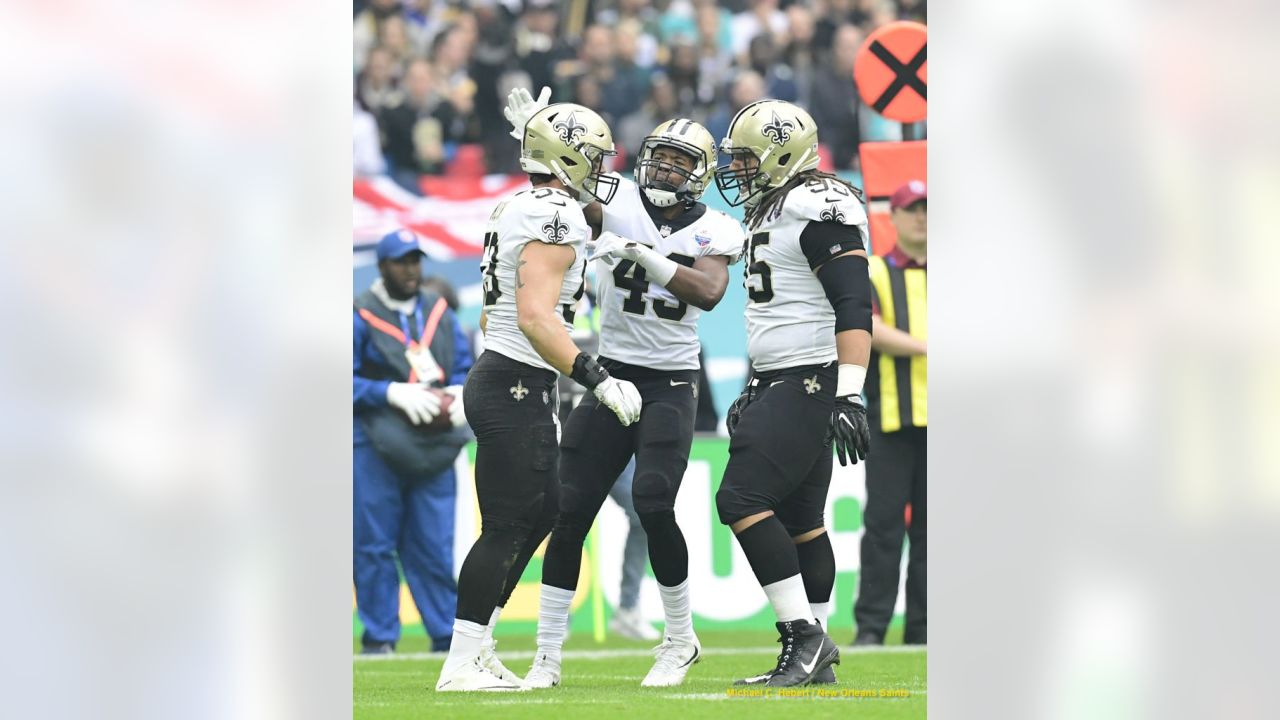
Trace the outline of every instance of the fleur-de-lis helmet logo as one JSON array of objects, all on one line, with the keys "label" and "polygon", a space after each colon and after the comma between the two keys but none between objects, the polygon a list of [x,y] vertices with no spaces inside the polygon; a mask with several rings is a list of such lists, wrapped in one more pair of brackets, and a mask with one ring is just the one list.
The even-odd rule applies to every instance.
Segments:
[{"label": "fleur-de-lis helmet logo", "polygon": [[820,220],[825,221],[831,221],[840,223],[844,223],[845,217],[843,213],[842,213],[834,202],[820,213]]},{"label": "fleur-de-lis helmet logo", "polygon": [[761,133],[770,140],[773,144],[782,145],[786,143],[790,137],[791,131],[795,129],[795,124],[789,120],[785,120],[779,117],[776,111],[774,111],[770,122],[761,127]]},{"label": "fleur-de-lis helmet logo", "polygon": [[576,113],[572,112],[566,118],[553,124],[553,129],[557,131],[560,139],[565,145],[572,146],[579,136],[585,133],[587,128],[576,120]]},{"label": "fleur-de-lis helmet logo", "polygon": [[561,221],[557,212],[550,221],[544,224],[541,229],[550,243],[555,244],[563,242],[569,228],[567,224]]}]

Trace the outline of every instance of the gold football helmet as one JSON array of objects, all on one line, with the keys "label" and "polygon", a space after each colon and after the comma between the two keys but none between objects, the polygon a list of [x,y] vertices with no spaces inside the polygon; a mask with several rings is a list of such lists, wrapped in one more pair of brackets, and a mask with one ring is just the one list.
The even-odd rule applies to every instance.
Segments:
[{"label": "gold football helmet", "polygon": [[607,204],[616,192],[619,179],[604,174],[604,158],[615,154],[611,131],[601,116],[584,106],[572,103],[555,103],[541,109],[530,118],[524,128],[520,159],[521,169],[527,173],[539,173],[552,175],[574,190],[583,202],[594,199]]},{"label": "gold football helmet", "polygon": [[[679,202],[692,204],[700,198],[708,186],[715,171],[717,155],[714,138],[704,126],[689,119],[677,118],[658,125],[642,142],[635,171],[636,182],[652,204],[658,207],[668,207]],[[654,159],[654,151],[660,147],[672,148],[688,156],[693,163],[689,170]]]},{"label": "gold football helmet", "polygon": [[816,124],[808,113],[792,103],[774,100],[761,100],[746,106],[735,115],[730,124],[727,136],[721,141],[720,151],[730,157],[730,163],[716,168],[716,181],[719,190],[729,204],[735,206],[745,203],[752,207],[767,190],[783,185],[799,173],[817,168],[819,160],[817,151],[818,141]]}]

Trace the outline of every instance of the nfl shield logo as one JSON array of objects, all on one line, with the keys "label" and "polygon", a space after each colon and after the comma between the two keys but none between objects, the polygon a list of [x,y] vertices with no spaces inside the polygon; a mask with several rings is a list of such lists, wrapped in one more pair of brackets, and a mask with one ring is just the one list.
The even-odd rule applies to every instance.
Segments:
[{"label": "nfl shield logo", "polygon": [[672,229],[669,225],[665,224],[659,228],[660,235],[663,237],[669,236],[672,231]]},{"label": "nfl shield logo", "polygon": [[694,235],[696,243],[699,247],[705,247],[710,244],[711,239],[709,235],[699,232]]}]

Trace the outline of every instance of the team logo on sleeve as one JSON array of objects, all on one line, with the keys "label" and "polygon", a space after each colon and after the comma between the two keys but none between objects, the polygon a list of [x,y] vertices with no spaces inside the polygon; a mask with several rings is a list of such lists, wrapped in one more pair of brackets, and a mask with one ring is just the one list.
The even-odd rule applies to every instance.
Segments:
[{"label": "team logo on sleeve", "polygon": [[845,223],[845,216],[839,209],[835,203],[832,203],[829,207],[823,210],[820,214],[820,220],[841,223]]},{"label": "team logo on sleeve", "polygon": [[523,386],[522,379],[518,378],[517,384],[509,389],[510,394],[514,397],[516,401],[522,401],[529,392],[529,390]]},{"label": "team logo on sleeve", "polygon": [[560,139],[564,144],[572,146],[575,141],[587,130],[586,126],[578,123],[575,116],[577,113],[571,112],[568,117],[561,121],[553,124],[553,129],[557,131]]},{"label": "team logo on sleeve", "polygon": [[558,244],[564,241],[569,228],[566,223],[561,222],[557,211],[551,220],[543,225],[541,229],[550,244]]},{"label": "team logo on sleeve", "polygon": [[700,232],[695,232],[694,238],[696,243],[699,247],[705,247],[709,245],[711,241],[711,237],[707,234]]},{"label": "team logo on sleeve", "polygon": [[783,145],[789,140],[791,131],[795,129],[795,125],[791,121],[782,119],[774,111],[771,122],[761,127],[761,133],[774,144],[779,145]]}]

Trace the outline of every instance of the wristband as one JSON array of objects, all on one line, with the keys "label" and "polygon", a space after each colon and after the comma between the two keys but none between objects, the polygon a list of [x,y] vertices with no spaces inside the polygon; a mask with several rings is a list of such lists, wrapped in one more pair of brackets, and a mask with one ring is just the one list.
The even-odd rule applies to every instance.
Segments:
[{"label": "wristband", "polygon": [[661,255],[652,249],[646,248],[638,261],[647,271],[648,279],[665,287],[675,275],[679,265],[674,261]]},{"label": "wristband", "polygon": [[609,377],[608,372],[593,358],[581,351],[575,358],[570,378],[590,390],[594,390],[598,385]]},{"label": "wristband", "polygon": [[838,371],[836,397],[843,397],[861,394],[866,377],[867,369],[861,366],[852,364],[839,364]]}]

